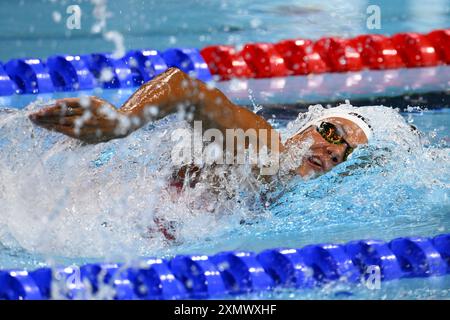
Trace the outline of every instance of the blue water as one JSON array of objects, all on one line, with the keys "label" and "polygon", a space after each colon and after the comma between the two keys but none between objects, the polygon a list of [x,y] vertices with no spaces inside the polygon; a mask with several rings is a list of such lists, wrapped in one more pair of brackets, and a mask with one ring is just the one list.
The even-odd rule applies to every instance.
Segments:
[{"label": "blue water", "polygon": [[[198,187],[172,200],[160,196],[158,173],[165,179],[164,149],[170,148],[170,143],[157,135],[166,135],[176,121],[167,119],[138,131],[128,138],[94,146],[82,147],[60,135],[33,128],[24,117],[23,111],[17,111],[13,120],[4,122],[0,129],[9,138],[1,140],[2,161],[14,163],[11,169],[2,171],[4,186],[11,189],[3,192],[2,206],[6,206],[0,225],[0,242],[4,247],[0,252],[0,268],[33,268],[44,265],[65,264],[134,259],[141,256],[169,257],[175,254],[186,253],[214,254],[220,251],[237,249],[258,251],[273,247],[300,247],[313,243],[341,243],[352,240],[372,238],[387,240],[402,236],[431,236],[450,232],[450,150],[450,108],[428,111],[413,110],[402,115],[423,132],[424,145],[408,153],[378,154],[387,158],[379,158],[376,150],[370,166],[364,165],[363,157],[368,150],[355,151],[355,157],[323,176],[307,181],[293,178],[285,187],[274,190],[268,209],[254,209],[230,199],[221,201],[223,207],[210,214],[205,207],[205,191]],[[430,298],[449,297],[448,276],[425,282],[429,285],[424,289],[422,280],[402,280],[374,292],[359,286],[353,287],[346,284],[337,284],[324,290],[302,292],[285,290],[261,296],[267,298],[346,298],[341,292],[350,292],[353,298]],[[169,245],[162,243],[160,238],[148,239],[140,235],[160,206],[162,213],[177,224],[179,241]],[[284,131],[287,122],[279,121],[274,124]]]},{"label": "blue water", "polygon": [[[241,45],[247,42],[266,41],[272,42],[288,38],[303,37],[315,39],[327,35],[353,36],[365,33],[375,33],[390,34],[409,31],[424,32],[439,28],[450,27],[450,0],[409,0],[401,1],[379,0],[375,2],[366,0],[332,0],[328,1],[316,0],[275,0],[271,1],[259,0],[254,1],[246,0],[201,0],[179,1],[131,0],[129,1],[107,1],[108,16],[104,31],[119,31],[123,36],[126,49],[150,48],[161,49],[177,46],[196,47],[200,48],[210,44],[226,44]],[[92,34],[91,29],[98,20],[93,15],[93,6],[90,0],[80,0],[73,3],[68,1],[32,0],[9,1],[0,0],[0,61],[18,57],[44,57],[58,53],[80,54],[86,53],[112,51],[114,47],[113,43],[104,39],[102,34]],[[81,29],[77,30],[66,29],[66,8],[72,4],[79,4],[82,10]],[[366,8],[372,4],[379,5],[381,10],[381,29],[368,29],[366,25]]]},{"label": "blue water", "polygon": [[[204,190],[199,189],[173,202],[161,195],[161,183],[169,174],[164,162],[169,141],[164,140],[164,133],[180,124],[167,119],[138,131],[130,137],[102,145],[82,147],[64,137],[35,128],[26,120],[25,111],[0,114],[0,169],[1,173],[0,200],[0,268],[34,268],[45,265],[124,260],[144,256],[168,257],[181,253],[215,254],[219,251],[239,249],[259,251],[271,247],[299,247],[313,243],[328,242],[339,243],[362,238],[390,239],[402,236],[430,236],[450,232],[450,112],[448,101],[443,101],[442,109],[406,112],[401,115],[424,133],[424,145],[410,153],[397,153],[373,166],[356,166],[367,150],[361,150],[359,156],[321,177],[307,182],[295,180],[272,194],[273,199],[266,210],[254,211],[233,201],[224,201],[223,215],[214,216],[205,211]],[[382,11],[382,29],[368,30],[365,23],[368,1],[251,1],[167,1],[163,3],[150,1],[110,1],[106,7],[112,16],[106,20],[106,31],[119,31],[126,49],[149,47],[159,49],[177,46],[201,47],[217,43],[240,44],[257,41],[274,41],[298,36],[312,38],[333,34],[347,36],[373,32],[387,34],[403,31],[423,32],[450,26],[449,1],[378,1]],[[83,14],[81,30],[65,29],[65,10],[69,1],[2,1],[0,13],[0,57],[2,61],[21,56],[44,57],[57,53],[84,53],[112,51],[115,47],[100,34],[93,34],[90,29],[95,22],[90,1],[79,1]],[[450,298],[450,277],[431,279],[416,279],[396,281],[383,285],[381,290],[369,291],[360,286],[351,287],[341,284],[321,290],[277,292],[273,294],[253,295],[248,298]],[[160,238],[150,239],[141,236],[151,218],[158,208],[179,224],[181,242],[167,246]],[[45,101],[71,93],[53,95],[4,97],[0,101],[0,107],[23,108],[38,98]],[[297,100],[298,94],[288,87],[274,98],[268,86],[263,97],[255,93],[257,103],[283,103],[283,93]],[[132,90],[102,90],[92,92],[118,105],[131,94]],[[272,123],[283,131],[288,121],[275,119]],[[448,81],[440,83],[440,90],[449,90]],[[62,20],[55,19],[55,12],[62,14]]]}]

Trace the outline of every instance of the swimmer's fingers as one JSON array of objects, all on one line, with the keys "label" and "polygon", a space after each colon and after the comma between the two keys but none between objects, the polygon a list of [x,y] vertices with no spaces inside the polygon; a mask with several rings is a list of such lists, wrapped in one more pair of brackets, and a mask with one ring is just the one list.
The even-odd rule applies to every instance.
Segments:
[{"label": "swimmer's fingers", "polygon": [[75,104],[75,101],[71,101],[71,106],[67,105],[65,100],[58,100],[52,105],[41,109],[29,115],[30,120],[34,123],[38,125],[53,123],[58,124],[64,117],[81,116],[85,111],[79,104]]},{"label": "swimmer's fingers", "polygon": [[34,113],[29,116],[30,120],[37,125],[49,130],[56,131],[89,143],[94,143],[109,140],[118,137],[124,137],[130,130],[130,125],[127,117],[116,110],[114,106],[99,98],[92,97],[87,102],[77,98],[71,98],[58,100],[51,106],[46,107]]},{"label": "swimmer's fingers", "polygon": [[38,111],[29,115],[29,119],[34,123],[41,126],[45,124],[52,124],[50,123],[58,124],[64,122],[71,117],[79,117],[83,115],[84,111],[78,108],[74,109],[74,108],[67,109],[67,108],[63,109],[63,107],[59,106],[51,106],[53,107],[48,107]]},{"label": "swimmer's fingers", "polygon": [[119,120],[116,118],[110,118],[93,114],[89,116],[83,116],[75,115],[62,117],[57,115],[44,113],[44,115],[34,115],[34,117],[30,117],[34,123],[48,130],[56,131],[88,143],[94,143],[106,141],[116,138],[126,136],[129,131],[128,127],[119,125]]},{"label": "swimmer's fingers", "polygon": [[108,114],[117,111],[113,105],[106,101],[100,98],[96,97],[88,97],[84,98],[69,98],[59,99],[55,101],[55,103],[40,110],[32,114],[31,117],[37,118],[41,117],[48,117],[46,118],[55,117],[73,116],[75,115],[79,116],[88,111],[97,115]]},{"label": "swimmer's fingers", "polygon": [[99,98],[94,97],[87,101],[88,102],[81,103],[81,99],[77,98],[70,98],[57,100],[53,105],[44,108],[29,115],[30,120],[34,123],[41,126],[53,124],[69,124],[73,122],[78,118],[83,117],[84,120],[93,119],[95,123],[96,120],[103,121],[109,118],[114,118],[118,113],[116,109],[110,104]]},{"label": "swimmer's fingers", "polygon": [[98,125],[84,124],[81,126],[75,126],[71,123],[62,124],[56,123],[58,124],[46,124],[40,125],[44,128],[53,131],[55,131],[88,143],[95,143],[107,141],[116,138],[125,136],[127,133],[125,132],[121,133],[117,132],[115,124],[110,123],[106,125]]},{"label": "swimmer's fingers", "polygon": [[92,96],[88,96],[90,97],[74,98],[65,98],[56,100],[54,104],[56,106],[64,106],[70,108],[81,108],[86,110],[93,109],[97,108],[103,105],[107,106],[108,107],[113,107],[110,103],[105,100],[98,97]]}]

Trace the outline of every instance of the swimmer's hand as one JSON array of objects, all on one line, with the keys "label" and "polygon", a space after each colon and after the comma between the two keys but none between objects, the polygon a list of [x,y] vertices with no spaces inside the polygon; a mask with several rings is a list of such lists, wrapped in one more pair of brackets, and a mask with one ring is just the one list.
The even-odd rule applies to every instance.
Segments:
[{"label": "swimmer's hand", "polygon": [[37,125],[47,129],[59,132],[87,143],[93,143],[104,142],[116,138],[124,137],[131,132],[131,124],[128,117],[120,112],[111,104],[104,100],[97,97],[88,97],[84,98],[69,98],[57,100],[53,105],[44,108],[28,116],[32,122]]}]

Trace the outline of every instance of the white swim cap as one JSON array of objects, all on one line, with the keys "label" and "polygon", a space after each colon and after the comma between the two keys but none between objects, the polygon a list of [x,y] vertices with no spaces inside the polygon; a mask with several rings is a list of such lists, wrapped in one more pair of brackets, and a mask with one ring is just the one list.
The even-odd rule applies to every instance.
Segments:
[{"label": "white swim cap", "polygon": [[367,140],[371,139],[373,134],[371,125],[368,122],[368,120],[356,112],[353,111],[341,110],[333,108],[324,112],[322,116],[306,123],[301,129],[297,131],[294,135],[301,133],[310,127],[315,125],[319,125],[321,121],[330,118],[334,117],[341,118],[348,120],[354,123],[363,131],[366,136]]}]

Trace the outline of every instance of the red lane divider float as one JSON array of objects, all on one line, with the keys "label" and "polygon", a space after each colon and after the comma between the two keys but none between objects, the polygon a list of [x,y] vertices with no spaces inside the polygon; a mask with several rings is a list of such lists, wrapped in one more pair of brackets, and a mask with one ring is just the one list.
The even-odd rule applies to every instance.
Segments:
[{"label": "red lane divider float", "polygon": [[350,40],[350,45],[352,45],[360,55],[363,65],[371,69],[392,69],[406,67],[394,44],[390,38],[380,35],[362,35]]},{"label": "red lane divider float", "polygon": [[363,65],[360,54],[351,44],[349,40],[333,37],[328,38],[323,38],[315,42],[314,46],[314,50],[317,51],[322,58],[328,65],[333,73],[334,72],[359,71],[363,68]]},{"label": "red lane divider float", "polygon": [[397,50],[400,54],[407,67],[424,67],[437,65],[440,61],[435,49],[432,45],[430,41],[424,36],[416,33],[403,33],[401,34],[397,34],[392,37],[392,40]]},{"label": "red lane divider float", "polygon": [[245,45],[241,53],[243,58],[252,71],[255,78],[281,77],[288,75],[288,70],[281,55],[276,49],[274,45],[269,43],[257,43],[253,44],[249,44]]},{"label": "red lane divider float", "polygon": [[436,50],[438,55],[439,55],[441,61],[446,64],[450,64],[450,30],[436,30],[432,32],[430,32],[427,36],[427,37]]},{"label": "red lane divider float", "polygon": [[204,48],[201,52],[202,56],[207,63],[210,70],[212,74],[219,75],[222,80],[227,80],[233,77],[245,78],[249,78],[253,77],[253,73],[241,55],[237,51],[234,47],[230,46],[221,45],[217,46],[212,46]]},{"label": "red lane divider float", "polygon": [[281,41],[275,44],[275,49],[279,52],[282,57],[290,75],[303,75],[313,73],[323,73],[329,71],[329,68],[318,52],[314,51],[312,40],[298,39],[296,40],[287,40]]},{"label": "red lane divider float", "polygon": [[274,44],[266,43],[258,43],[246,44],[241,51],[229,46],[209,46],[201,50],[201,54],[208,65],[212,74],[217,76],[222,80],[227,80],[231,78],[267,78],[294,75],[302,75],[316,73],[358,71],[364,69],[388,69],[436,66],[450,63],[450,29],[433,31],[428,34],[408,33],[400,33],[390,37],[381,35],[363,35],[348,39],[336,37],[325,37],[314,41],[307,39],[296,39],[284,40]]}]

